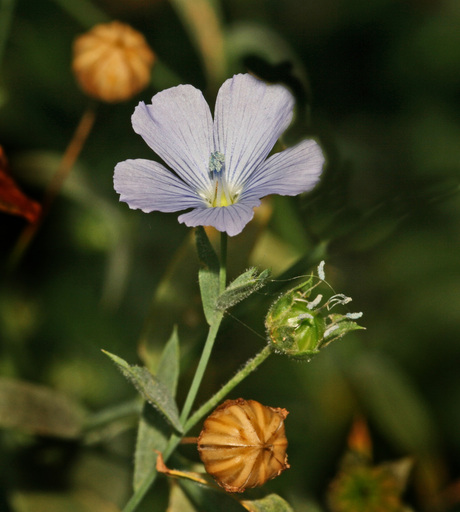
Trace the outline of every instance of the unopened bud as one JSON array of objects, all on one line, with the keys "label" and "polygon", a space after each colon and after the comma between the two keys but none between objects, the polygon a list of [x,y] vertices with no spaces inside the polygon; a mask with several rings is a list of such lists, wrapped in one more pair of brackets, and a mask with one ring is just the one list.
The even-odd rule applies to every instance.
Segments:
[{"label": "unopened bud", "polygon": [[129,99],[146,87],[150,80],[150,75],[155,56],[142,34],[125,24],[115,21],[110,23],[97,25],[93,29],[77,38],[74,43],[73,48],[74,55],[72,67],[78,82],[83,90],[89,95],[100,100],[108,102],[117,102]]}]

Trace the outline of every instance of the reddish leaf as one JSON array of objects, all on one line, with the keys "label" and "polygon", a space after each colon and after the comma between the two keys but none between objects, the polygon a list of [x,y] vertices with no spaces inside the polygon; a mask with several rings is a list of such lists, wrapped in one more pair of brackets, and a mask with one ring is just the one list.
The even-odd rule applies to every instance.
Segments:
[{"label": "reddish leaf", "polygon": [[2,147],[0,145],[0,210],[14,215],[18,215],[26,218],[29,222],[34,223],[38,220],[41,212],[41,205],[35,201],[28,198],[17,186],[9,173],[7,160]]}]

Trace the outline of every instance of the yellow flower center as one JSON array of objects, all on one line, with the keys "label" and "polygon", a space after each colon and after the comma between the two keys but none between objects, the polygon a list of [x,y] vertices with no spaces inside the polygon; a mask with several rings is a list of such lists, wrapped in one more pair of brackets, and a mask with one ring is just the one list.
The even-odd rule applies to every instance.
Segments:
[{"label": "yellow flower center", "polygon": [[231,191],[225,178],[225,155],[217,151],[211,153],[209,164],[209,171],[212,182],[212,189],[210,192],[202,194],[202,196],[211,207],[225,207],[236,203],[240,194],[240,191]]}]

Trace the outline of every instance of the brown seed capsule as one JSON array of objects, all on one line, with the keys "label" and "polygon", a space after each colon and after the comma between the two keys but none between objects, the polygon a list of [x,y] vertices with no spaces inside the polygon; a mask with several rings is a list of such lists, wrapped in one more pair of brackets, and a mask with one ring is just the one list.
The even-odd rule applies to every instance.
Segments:
[{"label": "brown seed capsule", "polygon": [[97,25],[90,31],[80,36],[75,40],[73,48],[74,56],[72,67],[80,86],[87,94],[103,101],[114,102],[122,101],[130,98],[141,90],[149,83],[151,70],[155,57],[142,34],[125,24],[115,21],[110,23]]},{"label": "brown seed capsule", "polygon": [[286,449],[288,444],[285,434],[284,420],[289,412],[284,409],[265,406],[254,400],[245,400],[240,398],[236,400],[227,400],[222,404],[205,420],[203,429],[198,439],[198,450],[207,472],[214,477],[218,484],[229,492],[242,492],[249,488],[256,487],[277,476],[288,467]]}]

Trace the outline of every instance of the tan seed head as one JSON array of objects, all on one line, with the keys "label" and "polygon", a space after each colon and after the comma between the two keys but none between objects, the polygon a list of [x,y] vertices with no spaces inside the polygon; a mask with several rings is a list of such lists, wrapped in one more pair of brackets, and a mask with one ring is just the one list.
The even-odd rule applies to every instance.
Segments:
[{"label": "tan seed head", "polygon": [[242,492],[249,488],[256,487],[277,476],[284,470],[289,468],[286,451],[288,442],[285,435],[284,420],[289,412],[284,409],[265,406],[254,400],[245,400],[240,398],[236,400],[227,400],[222,404],[205,420],[203,429],[198,439],[198,451],[208,473],[228,492]]},{"label": "tan seed head", "polygon": [[73,50],[74,55],[72,67],[78,82],[83,90],[89,95],[103,101],[110,102],[117,102],[129,99],[140,91],[149,83],[151,70],[155,57],[142,34],[125,24],[115,21],[110,23],[98,25],[88,32],[80,36],[74,41]]}]

